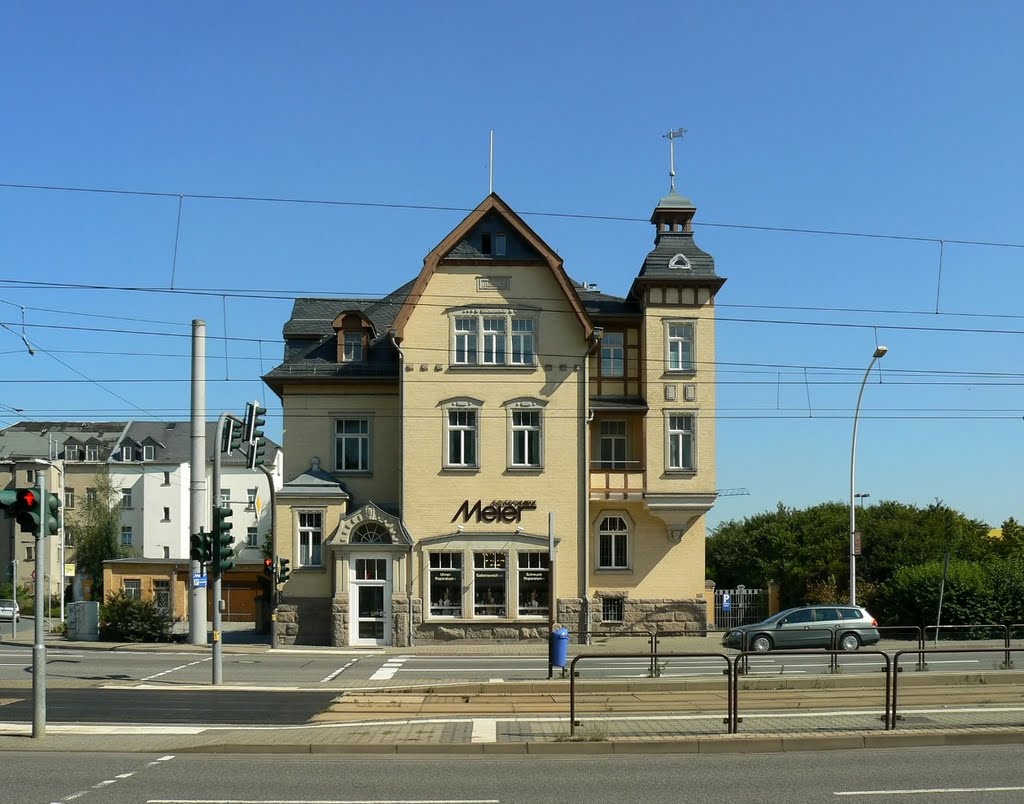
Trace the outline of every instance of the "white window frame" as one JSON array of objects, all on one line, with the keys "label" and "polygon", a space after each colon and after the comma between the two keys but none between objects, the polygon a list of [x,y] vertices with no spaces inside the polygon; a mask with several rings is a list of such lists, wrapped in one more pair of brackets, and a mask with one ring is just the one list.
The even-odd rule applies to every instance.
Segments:
[{"label": "white window frame", "polygon": [[536,337],[538,315],[533,310],[489,309],[451,311],[450,315],[451,323],[451,365],[455,366],[518,367],[533,367],[537,366]]},{"label": "white window frame", "polygon": [[597,523],[597,548],[596,553],[597,569],[602,570],[623,571],[631,568],[632,530],[633,526],[631,520],[624,512],[607,511],[602,513]]},{"label": "white window frame", "polygon": [[231,503],[231,490],[227,488],[220,488],[220,507],[230,507]]},{"label": "white window frame", "polygon": [[246,539],[245,543],[247,548],[254,548],[258,546],[258,527],[254,526],[248,526],[246,532]]},{"label": "white window frame", "polygon": [[[443,408],[444,421],[443,426],[443,466],[447,469],[456,469],[475,470],[481,467],[481,441],[480,426],[481,410],[479,406],[468,404],[448,405]],[[474,454],[467,460],[467,444],[470,445]],[[459,447],[459,453],[455,454],[454,447]],[[454,439],[458,433],[458,442]]]},{"label": "white window frame", "polygon": [[134,450],[132,446],[128,445],[122,445],[120,452],[120,460],[123,462],[128,462],[133,460]]},{"label": "white window frame", "polygon": [[[517,553],[516,560],[517,586],[516,590],[517,602],[517,613],[520,618],[548,617],[550,606],[551,582],[550,557],[546,551],[521,551]],[[545,576],[545,583],[547,593],[543,599],[532,600],[522,601],[523,591],[526,586],[527,576],[532,574]]]},{"label": "white window frame", "polygon": [[100,461],[99,445],[93,444],[85,446],[85,461],[96,462]]},{"label": "white window frame", "polygon": [[133,508],[132,489],[130,488],[121,488],[121,508],[129,510]]},{"label": "white window frame", "polygon": [[667,372],[691,374],[695,372],[696,362],[696,321],[691,319],[686,320],[671,320],[665,322],[666,353],[665,354]]},{"label": "white window frame", "polygon": [[72,487],[65,487],[64,492],[64,510],[75,510],[75,489]]},{"label": "white window frame", "polygon": [[[473,552],[473,579],[472,583],[473,601],[473,617],[488,619],[510,619],[509,610],[509,553],[501,550],[478,550]],[[477,602],[477,573],[498,573],[502,573],[503,579],[504,600],[500,602]],[[480,559],[482,566],[478,566],[478,559]]]},{"label": "white window frame", "polygon": [[256,501],[258,494],[258,488],[247,488],[246,495],[247,493],[247,498],[245,510],[250,511],[254,511],[256,507]]},{"label": "white window frame", "polygon": [[142,583],[141,579],[124,579],[122,587],[125,597],[140,600],[142,596]]},{"label": "white window frame", "polygon": [[605,378],[612,378],[616,379],[625,377],[625,332],[610,332],[606,331],[601,339],[600,358],[600,377]]},{"label": "white window frame", "polygon": [[544,468],[544,424],[543,409],[538,405],[524,404],[509,410],[509,444],[508,465],[509,469],[532,470]]},{"label": "white window frame", "polygon": [[364,339],[363,331],[349,331],[343,331],[343,362],[361,362],[365,360]]},{"label": "white window frame", "polygon": [[296,539],[297,546],[296,567],[323,567],[323,545],[324,523],[326,516],[325,511],[321,509],[305,509],[296,511],[295,515]]},{"label": "white window frame", "polygon": [[[465,587],[465,555],[460,551],[429,551],[427,565],[428,576],[427,580],[428,614],[430,618],[447,619],[462,619],[464,615],[464,606],[463,591]],[[456,600],[438,601],[433,600],[433,580],[434,574],[449,573],[458,577],[459,596]]]},{"label": "white window frame", "polygon": [[[697,426],[698,418],[696,410],[665,410],[665,463],[666,471],[677,473],[693,473],[697,471]],[[682,458],[688,446],[689,452],[689,466]]]},{"label": "white window frame", "polygon": [[131,547],[133,543],[133,530],[131,525],[121,525],[121,539],[120,543],[122,547]]},{"label": "white window frame", "polygon": [[142,461],[153,461],[155,458],[155,445],[147,444],[143,445],[142,452]]},{"label": "white window frame", "polygon": [[79,444],[67,444],[65,447],[65,461],[72,462],[76,462],[81,460],[81,448]]},{"label": "white window frame", "polygon": [[[372,457],[373,453],[372,444],[373,428],[372,417],[364,413],[354,413],[335,416],[333,420],[334,450],[334,471],[344,473],[368,473],[372,471]],[[339,462],[339,448],[351,441],[357,443],[359,454],[358,467],[354,468],[345,467],[343,462]],[[343,422],[359,423],[364,429],[360,432],[338,432]]]}]

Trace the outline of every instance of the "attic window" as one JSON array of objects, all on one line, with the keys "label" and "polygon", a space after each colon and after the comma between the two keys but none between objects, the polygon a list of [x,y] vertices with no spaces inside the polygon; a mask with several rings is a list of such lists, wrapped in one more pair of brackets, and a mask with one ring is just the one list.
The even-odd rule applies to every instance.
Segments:
[{"label": "attic window", "polygon": [[496,233],[494,236],[494,255],[497,256],[502,257],[506,255],[506,235],[503,233]]},{"label": "attic window", "polygon": [[669,263],[669,269],[679,269],[688,270],[691,268],[691,264],[687,257],[681,253],[673,256]]},{"label": "attic window", "polygon": [[150,461],[154,460],[155,454],[155,445],[143,445],[143,461]]},{"label": "attic window", "polygon": [[132,460],[133,456],[133,448],[127,445],[122,447],[121,452],[121,460],[126,462]]},{"label": "attic window", "polygon": [[348,331],[344,333],[344,343],[343,362],[360,362],[364,360],[364,342],[363,333],[358,331]]}]

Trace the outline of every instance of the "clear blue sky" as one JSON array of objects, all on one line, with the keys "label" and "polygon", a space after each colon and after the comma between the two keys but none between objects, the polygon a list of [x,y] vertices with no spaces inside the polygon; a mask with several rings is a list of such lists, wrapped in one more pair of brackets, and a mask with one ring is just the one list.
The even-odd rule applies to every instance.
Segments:
[{"label": "clear blue sky", "polygon": [[[652,242],[649,214],[667,187],[667,130],[689,129],[677,156],[678,187],[698,204],[697,238],[729,281],[718,296],[718,486],[751,492],[719,500],[711,521],[847,498],[852,416],[861,377],[878,340],[891,350],[866,390],[860,419],[858,491],[923,506],[937,498],[993,525],[1021,512],[1024,249],[950,242],[975,240],[1022,245],[1020,188],[1023,184],[1020,34],[1024,7],[1015,2],[720,3],[75,3],[20,2],[0,9],[0,183],[146,191],[171,197],[0,188],[0,334],[2,419],[189,418],[189,323],[198,317],[209,324],[208,410],[241,412],[247,399],[270,397],[270,435],[280,438],[280,408],[258,378],[278,362],[292,295],[384,294],[413,277],[430,249],[488,192],[488,131],[495,130],[495,188],[561,254],[571,277],[624,295]],[[243,202],[195,198],[204,193],[450,208],[454,210]],[[915,239],[804,234],[781,229],[807,229]],[[101,286],[94,289],[37,287],[35,281]],[[174,286],[174,294],[109,289]],[[237,298],[246,289],[281,298]]]}]

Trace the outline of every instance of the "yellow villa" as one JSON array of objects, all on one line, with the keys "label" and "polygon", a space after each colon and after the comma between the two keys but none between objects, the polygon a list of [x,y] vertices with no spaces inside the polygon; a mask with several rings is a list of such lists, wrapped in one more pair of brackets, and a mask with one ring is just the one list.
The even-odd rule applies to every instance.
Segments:
[{"label": "yellow villa", "polygon": [[426,256],[422,269],[410,282],[381,299],[299,298],[284,329],[285,360],[263,378],[282,401],[285,428],[284,485],[277,494],[275,550],[291,563],[292,574],[283,587],[276,623],[281,644],[405,646],[439,641],[545,639],[552,620],[580,639],[591,633],[655,628],[665,634],[705,628],[705,518],[715,501],[715,295],[725,281],[692,237],[693,203],[672,190],[654,209],[655,242],[623,298],[570,280],[560,257],[497,194],[491,194]]}]

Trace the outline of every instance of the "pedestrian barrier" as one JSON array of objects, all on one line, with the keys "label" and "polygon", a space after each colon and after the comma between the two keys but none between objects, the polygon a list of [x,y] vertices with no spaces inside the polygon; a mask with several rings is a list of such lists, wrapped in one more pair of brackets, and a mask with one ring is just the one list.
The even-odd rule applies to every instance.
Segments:
[{"label": "pedestrian barrier", "polygon": [[940,631],[978,631],[983,629],[992,632],[1001,632],[1005,648],[1004,669],[1012,669],[1013,665],[1010,655],[1011,636],[1011,626],[988,623],[976,624],[937,625],[924,627],[925,635],[931,630],[935,631],[935,647],[938,645]]}]

